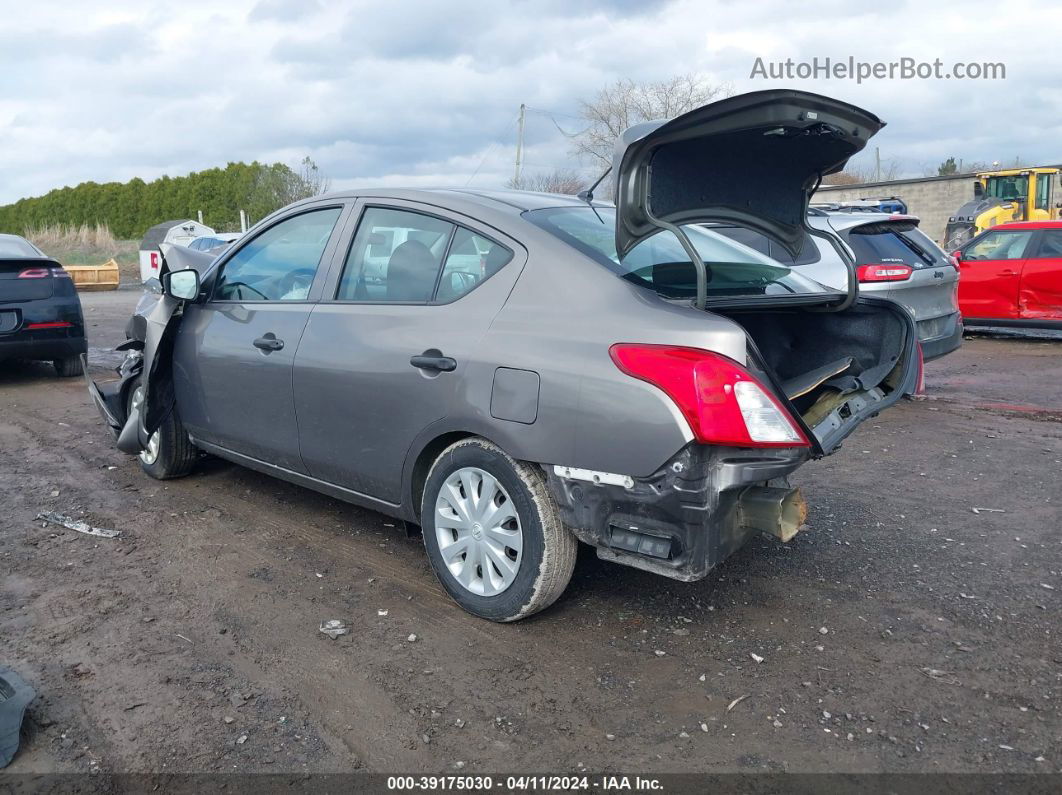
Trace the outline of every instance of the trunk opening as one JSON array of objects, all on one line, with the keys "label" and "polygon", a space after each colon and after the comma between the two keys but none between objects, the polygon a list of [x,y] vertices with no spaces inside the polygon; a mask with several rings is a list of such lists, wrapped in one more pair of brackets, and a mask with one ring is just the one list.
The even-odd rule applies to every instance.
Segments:
[{"label": "trunk opening", "polygon": [[714,310],[742,325],[751,341],[749,365],[763,369],[775,387],[787,399],[789,407],[818,441],[824,453],[829,453],[864,420],[897,401],[906,391],[912,391],[915,375],[912,355],[915,337],[911,319],[887,301],[861,299],[846,311],[831,313],[806,309]]}]

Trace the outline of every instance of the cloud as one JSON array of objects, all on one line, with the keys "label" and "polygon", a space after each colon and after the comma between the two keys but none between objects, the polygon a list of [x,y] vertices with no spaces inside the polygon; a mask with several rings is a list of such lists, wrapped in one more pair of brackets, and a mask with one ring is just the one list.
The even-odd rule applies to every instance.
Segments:
[{"label": "cloud", "polygon": [[[235,161],[314,158],[336,187],[408,184],[500,185],[513,174],[516,108],[526,102],[525,169],[577,167],[591,175],[598,167],[573,160],[565,133],[580,129],[579,102],[617,79],[652,80],[692,71],[741,91],[787,86],[829,94],[868,108],[889,122],[873,143],[908,174],[917,175],[946,159],[1056,162],[1061,159],[1062,93],[1042,49],[1028,47],[1027,17],[1019,7],[1000,17],[986,1],[878,5],[819,0],[814,12],[776,0],[741,4],[678,0],[574,3],[566,0],[356,2],[289,0],[189,0],[153,3],[113,0],[89,16],[75,0],[58,0],[45,4],[24,4],[6,19],[0,35],[0,172],[0,203],[88,180],[105,181],[178,174]],[[806,80],[764,81],[749,77],[754,59],[799,61],[825,58],[879,60],[1003,61],[1008,69],[1006,81],[911,80],[871,81]],[[1038,29],[1058,29],[1062,10],[1036,5]]]}]

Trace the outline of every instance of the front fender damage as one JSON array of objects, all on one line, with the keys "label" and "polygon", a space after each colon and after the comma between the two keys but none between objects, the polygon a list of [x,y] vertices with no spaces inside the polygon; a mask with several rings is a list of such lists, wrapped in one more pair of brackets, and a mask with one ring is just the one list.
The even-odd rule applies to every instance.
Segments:
[{"label": "front fender damage", "polygon": [[[96,384],[85,369],[89,392],[103,419],[116,438],[118,450],[134,456],[144,449],[148,439],[161,425],[172,410],[175,402],[172,375],[172,353],[181,314],[182,301],[163,295],[143,315],[144,340],[128,340],[117,348],[128,352],[117,371],[120,379]],[[130,394],[138,380],[143,387],[144,395],[138,406],[130,408]]]}]

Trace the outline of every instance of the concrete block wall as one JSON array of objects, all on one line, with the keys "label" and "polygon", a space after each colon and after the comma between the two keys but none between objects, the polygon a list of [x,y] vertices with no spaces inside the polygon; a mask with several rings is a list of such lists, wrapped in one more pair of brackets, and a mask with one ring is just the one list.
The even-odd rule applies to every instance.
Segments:
[{"label": "concrete block wall", "polygon": [[898,196],[907,203],[910,213],[921,218],[920,228],[930,237],[939,243],[943,240],[948,218],[953,215],[963,203],[972,199],[975,175],[971,173],[944,177],[934,177],[839,186],[823,186],[812,197],[813,202],[853,201],[863,198]]}]

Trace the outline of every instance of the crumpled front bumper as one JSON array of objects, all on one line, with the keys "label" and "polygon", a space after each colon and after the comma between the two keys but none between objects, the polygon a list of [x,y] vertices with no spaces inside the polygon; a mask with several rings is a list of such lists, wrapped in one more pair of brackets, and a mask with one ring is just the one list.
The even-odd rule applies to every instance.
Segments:
[{"label": "crumpled front bumper", "polygon": [[[116,369],[119,379],[97,383],[93,381],[88,368],[87,355],[81,355],[85,380],[90,397],[115,439],[121,438],[130,418],[127,410],[130,392],[142,371],[142,355],[139,350],[126,348],[127,355]],[[120,351],[125,346],[119,346]]]}]

